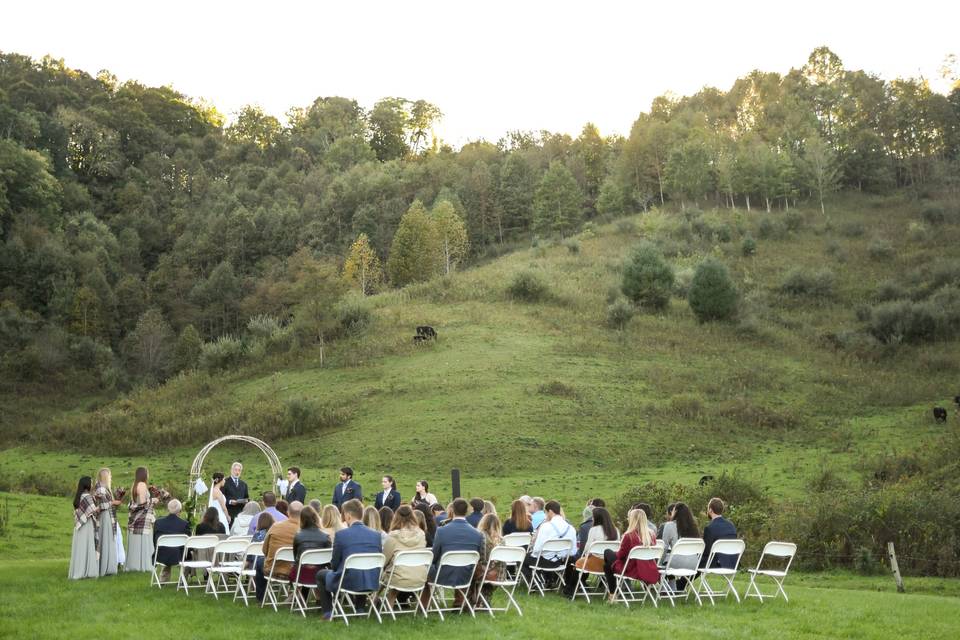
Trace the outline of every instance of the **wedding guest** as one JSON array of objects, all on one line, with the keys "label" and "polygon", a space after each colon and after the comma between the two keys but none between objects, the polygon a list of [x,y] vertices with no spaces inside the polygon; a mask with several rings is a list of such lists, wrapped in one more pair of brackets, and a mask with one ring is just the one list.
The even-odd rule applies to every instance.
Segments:
[{"label": "wedding guest", "polygon": [[608,593],[608,601],[615,601],[616,574],[624,573],[629,578],[642,581],[650,585],[656,584],[660,579],[660,575],[656,562],[652,560],[639,561],[635,560],[624,570],[630,551],[637,546],[653,546],[656,542],[656,536],[649,530],[646,514],[642,509],[633,509],[628,514],[628,528],[621,541],[620,548],[616,551],[609,549],[604,551],[604,570]]},{"label": "wedding guest", "polygon": [[429,506],[438,503],[438,501],[435,495],[429,492],[429,483],[425,480],[419,480],[415,486],[415,494],[412,501],[414,505],[421,503],[423,503]]},{"label": "wedding guest", "polygon": [[472,498],[469,502],[472,511],[466,518],[467,522],[476,529],[483,515],[483,511],[485,504],[482,498]]},{"label": "wedding guest", "polygon": [[[539,558],[539,567],[555,568],[565,564],[567,560],[575,551],[576,539],[576,529],[562,515],[562,508],[558,501],[552,500],[544,504],[544,521],[538,530],[531,549],[524,561],[522,569],[525,576],[529,580],[532,566],[536,564]],[[571,542],[570,551],[552,552],[543,552],[543,547],[548,541],[556,539],[567,540]],[[534,504],[537,504],[537,498],[534,498]]]},{"label": "wedding guest", "polygon": [[518,532],[528,532],[532,533],[533,529],[530,519],[526,504],[520,499],[512,501],[511,508],[511,516],[503,523],[502,532],[503,536]]},{"label": "wedding guest", "polygon": [[401,497],[397,489],[395,480],[392,476],[386,475],[382,479],[383,490],[376,494],[375,502],[375,506],[378,510],[385,506],[395,511],[401,505]]},{"label": "wedding guest", "polygon": [[[360,553],[380,553],[382,549],[382,540],[379,532],[372,530],[362,523],[363,507],[359,499],[350,499],[340,506],[347,527],[339,532],[334,542],[331,569],[318,571],[317,584],[323,619],[329,621],[332,615],[332,602],[333,594],[340,585],[346,559],[352,555]],[[378,586],[377,576],[380,570],[356,570],[343,576],[342,587],[355,592],[376,591]],[[361,610],[365,605],[366,597],[355,597],[355,606]]]},{"label": "wedding guest", "polygon": [[[293,546],[295,561],[290,573],[291,579],[297,576],[297,569],[303,552],[309,550],[330,548],[332,544],[331,538],[319,528],[319,514],[312,508],[306,505],[300,513],[300,528],[294,537]],[[299,568],[299,581],[313,584],[316,580],[316,574],[319,568],[317,565],[308,565]],[[305,588],[302,592],[305,600],[307,595]]]},{"label": "wedding guest", "polygon": [[378,512],[380,518],[381,530],[388,533],[391,529],[392,519],[394,516],[394,510],[389,507],[385,506],[379,509]]},{"label": "wedding guest", "polygon": [[[737,539],[736,526],[722,515],[725,509],[724,501],[717,496],[709,500],[707,508],[707,514],[711,521],[704,529],[703,536],[705,546],[700,563],[701,569],[705,566],[710,554],[714,542],[721,539]],[[713,567],[719,567],[729,569],[734,569],[737,557],[719,553],[715,555]]]},{"label": "wedding guest", "polygon": [[496,508],[493,502],[485,499],[484,503],[484,507],[482,511],[483,516],[484,515],[492,514],[497,515]]},{"label": "wedding guest", "polygon": [[248,502],[244,505],[242,510],[234,519],[230,531],[231,535],[248,535],[248,531],[251,524],[256,525],[257,516],[261,510],[260,505],[254,501]]},{"label": "wedding guest", "polygon": [[657,539],[665,539],[663,534],[666,523],[672,520],[674,508],[676,503],[671,503],[667,505],[665,514],[664,519],[658,526],[656,536],[657,534]]},{"label": "wedding guest", "polygon": [[270,528],[263,542],[262,550],[264,555],[256,559],[255,568],[256,573],[255,577],[256,593],[258,602],[262,602],[265,594],[266,584],[266,577],[273,566],[274,577],[289,578],[292,563],[281,561],[277,561],[274,568],[274,560],[279,549],[286,546],[293,546],[293,542],[300,527],[300,514],[303,508],[302,503],[295,501],[289,504],[287,520],[276,523]]},{"label": "wedding guest", "polygon": [[323,507],[321,515],[320,529],[327,534],[331,541],[335,541],[336,533],[344,527],[341,514],[338,508],[332,504],[328,504]]},{"label": "wedding guest", "polygon": [[[466,521],[466,517],[469,506],[466,500],[458,498],[451,502],[452,514],[451,520],[438,530],[432,547],[433,551],[433,561],[428,574],[431,580],[439,586],[452,586],[470,582],[472,575],[470,567],[445,567],[440,571],[440,560],[447,551],[475,551],[482,553],[484,545],[484,536]],[[423,591],[425,602],[429,601],[430,591],[429,587]],[[454,606],[459,606],[458,599],[455,595]]]},{"label": "wedding guest", "polygon": [[244,466],[238,461],[232,463],[230,476],[223,485],[222,492],[226,502],[227,513],[232,521],[236,519],[249,501],[249,495],[247,485],[240,477]]},{"label": "wedding guest", "polygon": [[340,482],[334,488],[332,503],[339,508],[346,502],[352,499],[355,499],[362,502],[362,490],[361,485],[353,480],[353,472],[352,468],[346,466],[341,468],[339,474]]},{"label": "wedding guest", "polygon": [[535,532],[546,519],[545,507],[546,501],[541,497],[533,497],[530,502],[529,509],[532,527]]},{"label": "wedding guest", "polygon": [[647,518],[648,526],[655,537],[658,530],[658,528],[653,520],[652,507],[647,503],[641,502],[633,504],[630,510],[637,509],[643,510]]},{"label": "wedding guest", "polygon": [[430,510],[434,517],[436,526],[441,526],[447,517],[447,513],[445,508],[439,503],[435,503],[432,505],[430,505]]},{"label": "wedding guest", "polygon": [[[263,510],[256,519],[255,524],[256,529],[252,535],[251,542],[262,542],[265,538],[269,530],[275,522],[273,515]],[[246,558],[248,569],[254,568],[255,556],[249,554]]]},{"label": "wedding guest", "polygon": [[[670,558],[670,551],[679,538],[700,538],[699,529],[690,507],[681,501],[674,505],[672,519],[664,525],[663,538],[665,549],[661,563],[665,566]],[[693,558],[678,560],[679,564],[674,564],[674,568],[697,569],[696,564],[692,562]]]},{"label": "wedding guest", "polygon": [[[275,522],[280,522],[287,519],[286,515],[278,510],[277,505],[277,499],[274,493],[269,491],[262,494],[262,499],[264,507],[263,512],[270,514]],[[256,519],[250,523],[247,531],[248,535],[253,535],[258,528]]]},{"label": "wedding guest", "polygon": [[415,507],[411,507],[413,510],[415,519],[419,528],[423,531],[426,537],[427,524],[426,526],[427,517],[424,514],[424,512]]},{"label": "wedding guest", "polygon": [[224,525],[220,520],[220,514],[219,510],[212,506],[207,508],[202,517],[201,521],[195,528],[194,535],[226,535],[226,529]]},{"label": "wedding guest", "polygon": [[98,480],[95,487],[94,496],[98,511],[98,527],[99,571],[101,576],[117,574],[118,564],[116,537],[117,527],[116,508],[122,501],[114,499],[112,488],[112,476],[109,468],[101,468],[98,473]]},{"label": "wedding guest", "polygon": [[[189,523],[178,515],[182,510],[182,503],[176,499],[171,499],[167,505],[168,515],[155,521],[153,532],[153,541],[156,549],[156,542],[161,535],[189,535]],[[156,550],[156,561],[164,566],[160,578],[160,582],[168,582],[171,574],[171,568],[180,564],[183,553],[183,547],[161,547]]]},{"label": "wedding guest", "polygon": [[[495,562],[490,565],[490,571],[486,571],[491,551],[502,542],[501,530],[502,526],[498,516],[494,513],[484,514],[479,522],[477,528],[484,537],[484,544],[474,577],[474,581],[470,591],[470,598],[471,604],[477,605],[480,585],[483,579],[497,581],[503,580],[506,566],[501,562]],[[483,590],[483,596],[489,601],[494,589],[492,585],[486,585]]]},{"label": "wedding guest", "polygon": [[301,472],[299,467],[288,467],[287,474],[288,485],[285,499],[288,504],[294,501],[298,501],[302,504],[306,502],[307,489],[303,484],[300,479]]},{"label": "wedding guest", "polygon": [[[399,567],[393,568],[393,560],[398,552],[422,549],[426,547],[426,535],[419,525],[415,514],[420,513],[422,518],[422,512],[414,510],[410,505],[402,505],[396,510],[391,523],[391,528],[382,550],[386,558],[382,580],[385,585],[393,571],[393,585],[402,588],[415,588],[422,584],[427,576],[427,567]],[[397,592],[391,588],[389,593],[385,594],[392,604],[396,600]]]},{"label": "wedding guest", "polygon": [[435,518],[433,517],[431,509],[426,502],[420,502],[412,505],[414,509],[422,513],[424,520],[426,543],[428,547],[432,547],[434,543],[435,537],[438,527]]},{"label": "wedding guest", "polygon": [[322,510],[322,502],[318,499],[311,499],[309,502],[309,506],[319,515]]},{"label": "wedding guest", "polygon": [[593,543],[600,541],[616,541],[620,539],[620,534],[614,524],[612,517],[604,507],[593,507],[591,514],[591,526],[582,548],[574,562],[567,565],[564,582],[566,595],[571,596],[575,593],[579,585],[578,581],[583,575],[574,569],[579,568],[596,573],[604,570],[604,562],[603,558],[589,553]]},{"label": "wedding guest", "polygon": [[286,518],[290,517],[288,511],[289,505],[288,501],[284,500],[279,500],[276,505],[277,511]]},{"label": "wedding guest", "polygon": [[158,499],[151,497],[148,488],[148,470],[144,467],[138,467],[135,472],[135,479],[130,491],[131,498],[129,506],[128,529],[128,547],[126,555],[125,571],[137,572],[152,571],[153,567],[153,547],[152,528],[155,517],[153,509]]},{"label": "wedding guest", "polygon": [[94,497],[91,493],[92,487],[92,479],[88,476],[82,476],[79,481],[73,504],[74,508],[74,528],[70,561],[68,575],[69,579],[97,578],[99,574],[99,564],[97,554],[97,506]]},{"label": "wedding guest", "polygon": [[386,531],[383,530],[379,513],[375,508],[371,506],[364,507],[362,520],[363,524],[369,528],[381,534],[382,542],[383,543],[388,535]]}]

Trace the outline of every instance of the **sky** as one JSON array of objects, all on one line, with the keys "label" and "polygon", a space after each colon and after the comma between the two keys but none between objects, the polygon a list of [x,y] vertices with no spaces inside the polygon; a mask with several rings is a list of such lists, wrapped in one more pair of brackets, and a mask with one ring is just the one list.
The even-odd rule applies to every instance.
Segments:
[{"label": "sky", "polygon": [[67,2],[49,1],[6,5],[0,13],[0,51],[63,58],[68,66],[94,74],[105,68],[122,80],[135,80],[150,86],[169,85],[188,96],[207,98],[229,117],[246,104],[257,104],[280,118],[292,106],[307,106],[318,96],[346,96],[369,108],[381,97],[397,96],[434,102],[445,115],[435,130],[442,140],[455,146],[481,138],[494,142],[510,130],[547,130],[577,135],[587,121],[595,123],[603,135],[626,134],[639,113],[648,110],[652,99],[668,91],[687,96],[708,85],[727,90],[737,78],[754,69],[782,72],[802,65],[815,47],[827,44],[850,69],[863,69],[887,79],[923,75],[938,90],[947,90],[937,71],[948,54],[960,55],[960,2],[917,0],[910,2],[772,1],[652,3],[594,0],[589,2],[457,1],[260,2],[205,0]]}]

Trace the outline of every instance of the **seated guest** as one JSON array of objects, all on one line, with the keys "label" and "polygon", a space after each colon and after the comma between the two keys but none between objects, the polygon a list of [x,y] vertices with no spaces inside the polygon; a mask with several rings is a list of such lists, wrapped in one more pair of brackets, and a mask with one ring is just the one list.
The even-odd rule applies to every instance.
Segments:
[{"label": "seated guest", "polygon": [[382,478],[383,490],[376,494],[375,502],[375,506],[378,510],[385,506],[390,508],[395,511],[401,503],[401,496],[397,490],[396,483],[392,476],[387,475]]},{"label": "seated guest", "polygon": [[[331,568],[319,571],[317,575],[317,584],[323,619],[330,621],[332,614],[333,596],[339,587],[343,578],[342,586],[352,591],[376,591],[379,587],[376,570],[352,571],[344,575],[344,564],[347,558],[354,554],[365,553],[379,553],[382,549],[380,533],[369,528],[362,523],[363,507],[359,500],[349,500],[341,505],[343,519],[347,526],[337,534],[334,541]],[[359,597],[356,602],[357,609],[362,609],[365,604],[365,597]]]},{"label": "seated guest", "polygon": [[381,534],[381,545],[385,542],[388,534],[383,530],[379,513],[375,508],[371,506],[364,507],[362,520],[363,524],[369,528]]},{"label": "seated guest", "polygon": [[248,532],[250,525],[255,522],[260,511],[260,505],[256,502],[247,502],[234,519],[231,528],[231,535],[249,535]]},{"label": "seated guest", "polygon": [[288,519],[274,524],[269,530],[263,542],[263,556],[257,558],[255,566],[256,573],[255,578],[257,601],[262,603],[266,587],[266,578],[273,567],[274,577],[288,578],[290,574],[291,563],[283,561],[277,562],[274,568],[274,560],[279,549],[283,547],[292,547],[295,538],[300,526],[300,514],[303,508],[302,503],[295,501],[288,506]]},{"label": "seated guest", "polygon": [[503,536],[518,532],[527,532],[532,533],[533,529],[529,516],[526,504],[520,499],[512,501],[511,508],[511,516],[503,523],[502,532]]},{"label": "seated guest", "polygon": [[603,559],[594,555],[588,555],[592,545],[598,541],[616,541],[620,539],[620,535],[609,512],[604,507],[596,507],[592,509],[591,518],[592,525],[580,551],[574,563],[569,563],[565,571],[565,580],[566,594],[571,597],[578,587],[577,580],[580,576],[574,567],[594,572],[603,571]]},{"label": "seated guest", "polygon": [[319,515],[322,510],[322,502],[318,499],[311,499],[309,502],[309,506]]},{"label": "seated guest", "polygon": [[183,554],[183,547],[157,547],[156,542],[161,535],[189,535],[189,523],[179,516],[183,506],[178,499],[171,499],[167,505],[168,515],[155,521],[153,531],[154,548],[157,549],[156,554],[157,562],[163,564],[164,568],[161,574],[161,582],[169,581],[172,567],[180,564]]},{"label": "seated guest", "polygon": [[496,507],[492,501],[484,500],[484,506],[482,512],[483,515],[494,514],[492,515],[497,515]]},{"label": "seated guest", "polygon": [[282,499],[277,501],[276,508],[278,512],[287,518],[295,517],[288,513],[289,507],[288,501]]},{"label": "seated guest", "polygon": [[420,503],[424,503],[429,506],[438,503],[438,501],[435,495],[429,492],[429,486],[427,480],[419,480],[415,486],[415,494],[412,500],[412,504],[416,505]]},{"label": "seated guest", "polygon": [[329,504],[323,507],[320,524],[320,530],[327,534],[333,543],[336,533],[344,527],[340,511],[336,506]]},{"label": "seated guest", "polygon": [[479,498],[472,498],[469,502],[472,512],[466,518],[467,522],[476,529],[483,515],[484,501]]},{"label": "seated guest", "polygon": [[[685,503],[680,502],[675,504],[671,520],[664,525],[663,539],[665,550],[661,563],[665,566],[670,557],[670,550],[679,538],[700,538],[700,532],[691,510]],[[697,569],[695,565],[685,566],[691,564],[684,559],[683,564],[673,566],[680,568]]]},{"label": "seated guest", "polygon": [[[386,562],[382,578],[383,584],[387,582],[393,569],[393,560],[398,552],[422,549],[426,548],[426,536],[418,524],[415,514],[419,513],[423,517],[422,512],[415,510],[408,505],[401,505],[396,511],[392,518],[391,529],[382,550],[386,558]],[[427,567],[397,567],[392,578],[394,586],[405,588],[415,588],[422,584],[427,576]],[[385,594],[391,603],[395,602],[398,593],[392,588],[389,593]]]},{"label": "seated guest", "polygon": [[215,507],[210,507],[205,511],[200,523],[196,526],[194,535],[206,535],[213,534],[226,535],[226,529],[223,523],[219,522],[219,510]]},{"label": "seated guest", "polygon": [[392,527],[392,519],[394,516],[394,511],[391,507],[384,506],[379,509],[378,512],[380,518],[381,530],[385,532],[391,531]]},{"label": "seated guest", "polygon": [[432,514],[431,506],[424,502],[413,504],[413,508],[423,514],[425,522],[425,534],[427,547],[432,547],[434,543],[436,531],[439,529],[435,519]]},{"label": "seated guest", "polygon": [[[262,542],[265,538],[270,528],[275,522],[272,515],[265,510],[258,514],[255,524],[256,529],[252,536],[251,542]],[[246,558],[248,564],[247,568],[254,568],[253,564],[255,556],[249,554]]]},{"label": "seated guest", "polygon": [[[297,567],[303,552],[309,550],[330,548],[332,544],[330,537],[319,529],[319,514],[311,507],[307,506],[303,508],[300,514],[300,527],[294,538],[293,547],[296,564],[291,569],[290,575],[292,579],[297,576]],[[299,569],[299,581],[312,584],[316,582],[316,574],[319,568],[315,565],[307,565]],[[308,594],[304,593],[305,599]]]},{"label": "seated guest", "polygon": [[653,520],[652,509],[649,504],[642,502],[637,502],[631,508],[631,510],[635,509],[639,509],[643,510],[647,518],[648,526],[653,534],[656,535],[658,529]]},{"label": "seated guest", "polygon": [[[262,494],[263,507],[264,505],[263,513],[269,514],[272,518],[274,522],[280,522],[287,519],[286,515],[280,512],[277,508],[277,500],[276,495],[272,492],[266,492]],[[247,531],[247,535],[252,535],[259,529],[259,519],[254,519],[250,524]]]},{"label": "seated guest", "polygon": [[[576,528],[571,525],[563,518],[561,505],[555,499],[544,504],[544,520],[538,531],[531,550],[525,558],[522,569],[525,576],[529,579],[531,568],[539,560],[539,567],[554,568],[564,565],[574,552],[576,545]],[[543,553],[542,549],[546,542],[557,539],[568,540],[571,544],[569,551]]]},{"label": "seated guest", "polygon": [[657,529],[657,539],[664,539],[663,533],[666,523],[672,520],[673,512],[676,503],[671,503],[667,505],[665,514],[663,522],[661,522]]},{"label": "seated guest", "polygon": [[529,509],[532,526],[535,532],[546,519],[546,515],[544,510],[545,506],[545,500],[541,497],[533,497],[530,502]]},{"label": "seated guest", "polygon": [[577,550],[575,555],[575,559],[579,559],[585,549],[586,542],[591,528],[594,526],[593,521],[593,509],[596,507],[605,507],[605,502],[599,498],[593,498],[589,500],[582,513],[583,520],[579,526],[577,535],[578,545]]},{"label": "seated guest", "polygon": [[[703,536],[705,546],[699,567],[705,567],[715,540],[726,539],[737,539],[736,528],[732,522],[722,516],[725,509],[725,504],[720,498],[714,497],[708,502],[707,514],[711,521],[704,529]],[[733,569],[736,563],[736,557],[725,554],[717,554],[714,559],[713,567],[719,567],[729,569]]]},{"label": "seated guest", "polygon": [[[436,532],[433,548],[433,561],[429,571],[429,580],[443,586],[451,586],[469,583],[473,575],[470,567],[446,567],[438,574],[440,561],[444,553],[451,551],[475,551],[482,554],[484,546],[484,536],[467,522],[466,517],[468,509],[468,502],[460,497],[451,502],[452,518]],[[424,603],[429,602],[429,587],[424,592]],[[458,605],[458,598],[455,597],[454,606]]]},{"label": "seated guest", "polygon": [[[498,581],[503,579],[506,567],[502,562],[493,562],[488,573],[487,566],[490,559],[490,552],[497,546],[502,544],[501,525],[499,518],[495,513],[484,514],[476,528],[484,537],[484,544],[474,577],[474,581],[470,591],[470,601],[472,605],[478,604],[480,592],[479,588],[484,579]],[[494,589],[492,585],[486,585],[482,593],[488,602]]]},{"label": "seated guest", "polygon": [[443,506],[438,503],[434,503],[433,505],[430,505],[430,509],[434,516],[436,526],[439,526],[446,520],[447,516],[446,510]]},{"label": "seated guest", "polygon": [[[634,509],[628,513],[628,528],[621,541],[619,549],[615,551],[609,549],[604,552],[604,570],[608,593],[608,598],[611,602],[615,601],[616,574],[624,573],[629,578],[642,581],[651,585],[656,584],[660,579],[659,571],[655,561],[632,561],[624,572],[624,567],[630,552],[635,546],[653,546],[656,542],[655,536],[649,529],[645,512],[640,509]],[[596,517],[598,509],[594,511]]]}]

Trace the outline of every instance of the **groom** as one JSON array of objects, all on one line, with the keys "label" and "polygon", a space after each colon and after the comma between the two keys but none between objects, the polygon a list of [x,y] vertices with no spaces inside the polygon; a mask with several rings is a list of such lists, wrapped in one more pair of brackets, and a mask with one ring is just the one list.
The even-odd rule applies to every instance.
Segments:
[{"label": "groom", "polygon": [[240,514],[247,502],[249,502],[249,496],[247,484],[239,478],[244,466],[239,462],[233,462],[231,469],[231,476],[227,478],[222,488],[222,492],[226,501],[228,513],[232,522]]}]

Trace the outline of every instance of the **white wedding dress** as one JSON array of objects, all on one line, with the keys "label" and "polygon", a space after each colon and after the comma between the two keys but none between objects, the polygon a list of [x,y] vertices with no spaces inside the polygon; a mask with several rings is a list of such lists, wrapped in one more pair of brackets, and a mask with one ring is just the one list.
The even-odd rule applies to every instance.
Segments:
[{"label": "white wedding dress", "polygon": [[223,526],[225,531],[230,531],[230,524],[226,514],[223,510],[223,508],[218,500],[214,497],[214,490],[211,490],[208,504],[208,508],[213,507],[217,509],[219,521]]}]

